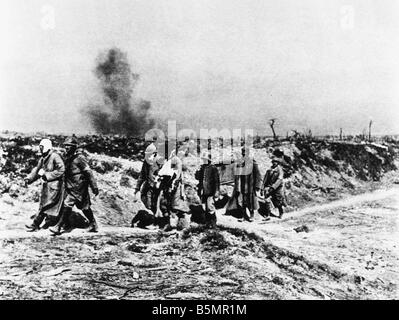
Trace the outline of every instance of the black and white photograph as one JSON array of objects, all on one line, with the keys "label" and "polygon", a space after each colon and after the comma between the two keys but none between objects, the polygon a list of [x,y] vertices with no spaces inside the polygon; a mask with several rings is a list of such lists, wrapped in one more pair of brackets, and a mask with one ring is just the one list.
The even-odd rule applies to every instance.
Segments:
[{"label": "black and white photograph", "polygon": [[[0,0],[0,300],[126,300],[148,302],[147,316],[188,316],[247,315],[252,311],[248,301],[305,300],[395,300],[399,299],[399,1],[390,0]],[[191,308],[182,305],[187,301],[199,303]]]}]

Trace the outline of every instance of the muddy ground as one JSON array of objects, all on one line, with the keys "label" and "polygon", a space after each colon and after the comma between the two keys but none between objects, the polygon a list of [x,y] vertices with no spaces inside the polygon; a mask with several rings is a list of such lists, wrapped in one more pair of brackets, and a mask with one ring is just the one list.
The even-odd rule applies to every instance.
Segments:
[{"label": "muddy ground", "polygon": [[82,230],[76,230],[58,237],[52,237],[46,229],[34,234],[27,233],[24,229],[24,224],[32,211],[32,203],[11,204],[4,198],[0,198],[0,299],[398,299],[399,268],[398,239],[399,187],[392,187],[358,196],[353,196],[324,205],[318,205],[287,214],[282,220],[276,219],[266,223],[260,221],[239,223],[236,219],[224,215],[222,209],[218,213],[218,227],[214,230],[204,230],[200,225],[181,232],[163,233],[159,231],[110,226],[103,223],[99,234],[89,234]]}]

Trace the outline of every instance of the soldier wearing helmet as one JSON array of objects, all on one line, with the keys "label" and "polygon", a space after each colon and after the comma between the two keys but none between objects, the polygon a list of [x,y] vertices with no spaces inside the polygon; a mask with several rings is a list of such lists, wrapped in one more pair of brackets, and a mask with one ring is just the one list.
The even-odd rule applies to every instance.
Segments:
[{"label": "soldier wearing helmet", "polygon": [[25,184],[28,185],[40,179],[42,182],[42,187],[38,214],[35,217],[31,225],[26,225],[29,232],[33,232],[39,230],[41,225],[45,218],[54,219],[58,216],[61,210],[64,196],[64,181],[63,181],[65,169],[64,163],[60,155],[53,150],[52,143],[49,139],[42,139],[39,145],[41,156],[37,165],[25,179]]},{"label": "soldier wearing helmet", "polygon": [[205,212],[205,220],[206,224],[212,227],[216,225],[217,220],[216,216],[215,199],[219,197],[220,181],[219,173],[216,167],[211,161],[211,155],[208,150],[204,150],[201,154],[201,159],[203,163],[195,174],[195,178],[199,181],[198,188],[198,194],[201,200],[202,206]]},{"label": "soldier wearing helmet", "polygon": [[[238,221],[244,221],[244,219],[250,222],[254,221],[254,211],[259,209],[259,205],[257,197],[258,193],[260,193],[261,184],[262,184],[261,176],[257,162],[251,154],[251,149],[247,146],[242,146],[241,152],[234,166],[234,185],[233,194],[226,208],[226,213],[233,209],[238,209],[240,217]],[[250,215],[247,215],[247,210],[249,211]]]},{"label": "soldier wearing helmet", "polygon": [[271,160],[272,164],[271,168],[267,171],[264,177],[262,187],[262,192],[264,196],[265,200],[265,205],[266,215],[265,220],[269,220],[271,212],[271,204],[278,209],[279,213],[279,218],[281,219],[284,212],[283,207],[285,206],[284,191],[284,173],[281,166],[282,160],[274,155]]},{"label": "soldier wearing helmet", "polygon": [[158,171],[160,170],[162,163],[162,158],[158,156],[156,146],[152,143],[145,149],[145,157],[140,174],[140,175],[136,184],[135,193],[135,199],[138,201],[139,197],[145,206],[145,207],[155,213],[156,208],[157,192],[156,188]]},{"label": "soldier wearing helmet", "polygon": [[[170,230],[178,227],[178,223],[180,220],[183,224],[186,219],[185,215],[189,210],[188,206],[187,206],[183,180],[183,166],[181,157],[184,157],[184,153],[178,152],[174,150],[171,155],[170,159],[166,162],[158,173],[161,180],[160,186],[159,187],[155,212],[159,222],[159,226],[164,228],[164,230]],[[161,201],[164,204],[163,209],[164,212],[161,211]]]},{"label": "soldier wearing helmet", "polygon": [[72,211],[72,208],[75,206],[82,211],[89,221],[89,226],[87,231],[92,232],[98,232],[98,227],[91,208],[91,204],[89,190],[89,186],[94,194],[94,195],[98,195],[99,191],[91,169],[82,153],[78,148],[78,143],[75,137],[67,138],[64,144],[66,150],[65,161],[65,165],[66,169],[65,174],[65,182],[66,196],[64,202],[64,207],[57,225],[49,230],[56,235],[61,234],[61,228],[64,227]]}]

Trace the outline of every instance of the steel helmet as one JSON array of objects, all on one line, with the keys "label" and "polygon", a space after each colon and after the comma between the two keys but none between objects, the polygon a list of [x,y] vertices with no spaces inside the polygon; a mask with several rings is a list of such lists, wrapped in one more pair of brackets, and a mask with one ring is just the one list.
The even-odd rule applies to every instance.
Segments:
[{"label": "steel helmet", "polygon": [[64,143],[65,147],[66,145],[73,146],[77,147],[78,146],[78,142],[77,142],[76,138],[72,137],[68,137],[65,141]]}]

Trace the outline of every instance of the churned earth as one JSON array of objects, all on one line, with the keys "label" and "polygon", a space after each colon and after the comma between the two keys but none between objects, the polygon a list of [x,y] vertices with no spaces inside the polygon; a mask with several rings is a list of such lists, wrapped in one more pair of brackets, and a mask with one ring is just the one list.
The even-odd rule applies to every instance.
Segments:
[{"label": "churned earth", "polygon": [[11,203],[4,197],[0,199],[0,299],[398,299],[399,268],[398,239],[399,187],[392,186],[362,195],[348,197],[322,205],[311,206],[298,211],[287,213],[282,220],[274,218],[269,222],[240,222],[218,210],[218,227],[211,231],[195,225],[184,231],[168,233],[158,231],[108,225],[102,221],[99,234],[91,234],[78,229],[58,237],[52,237],[46,229],[33,234],[24,231],[24,224],[32,209],[32,203]]}]

